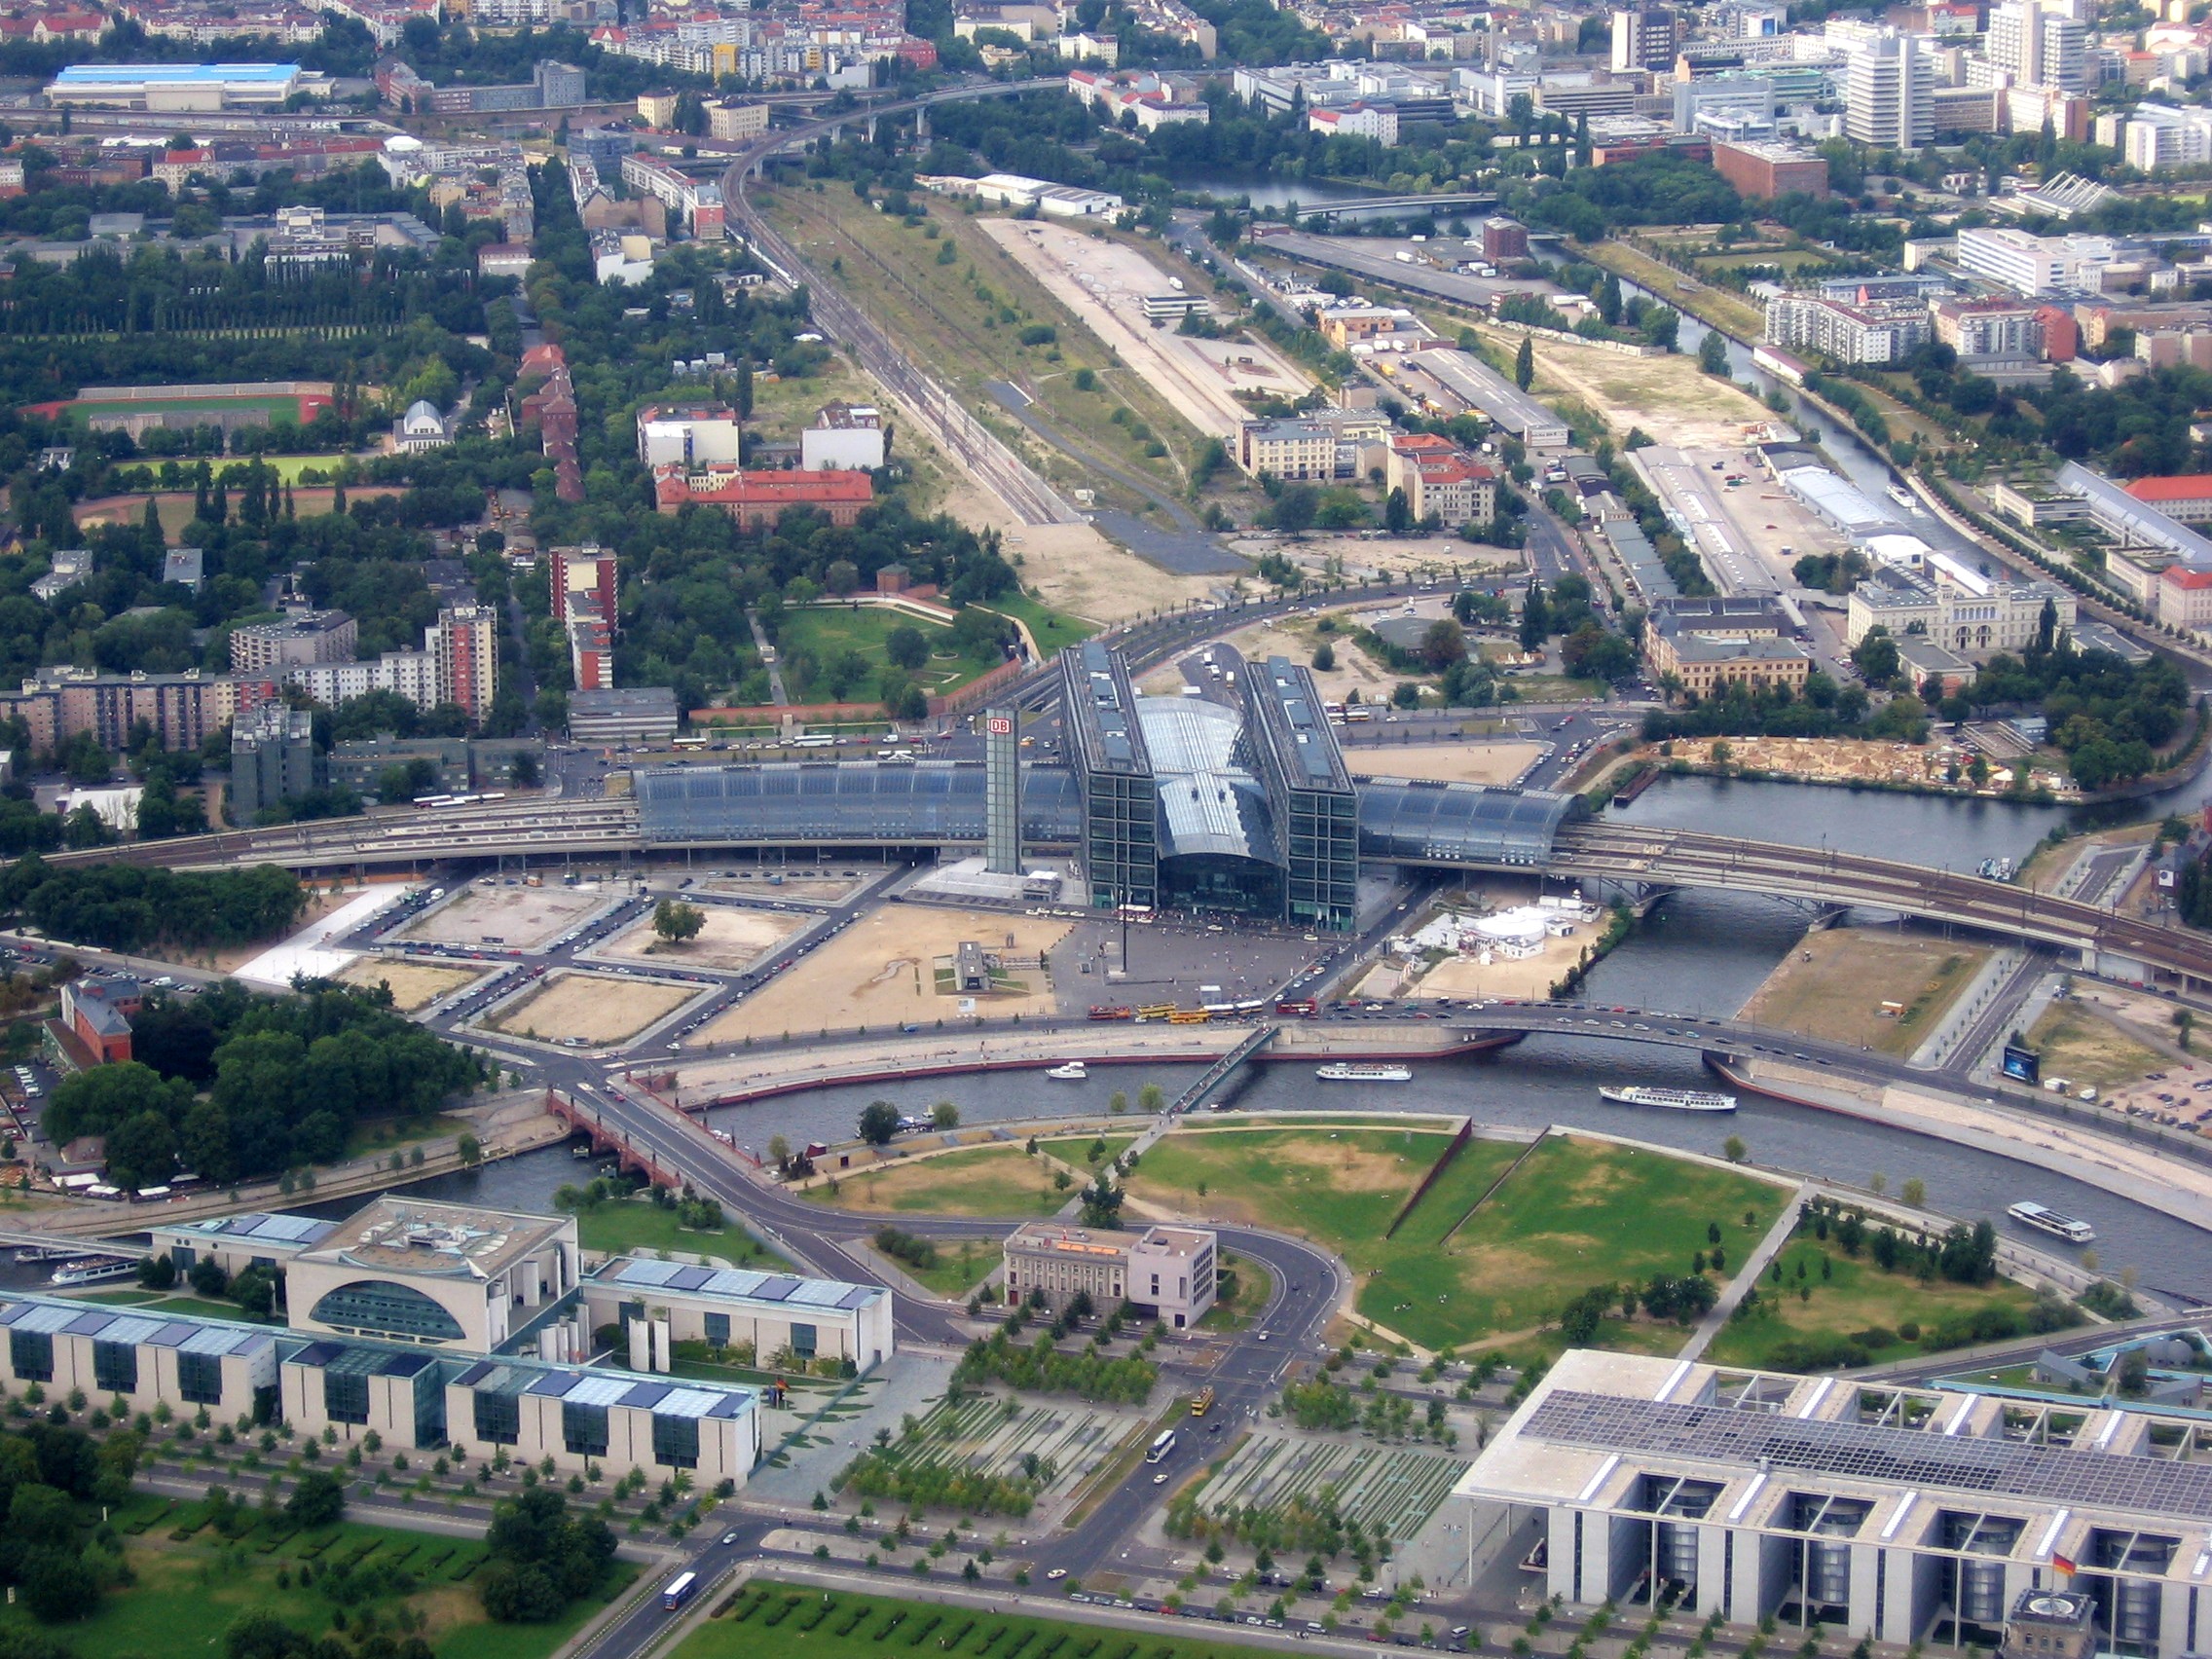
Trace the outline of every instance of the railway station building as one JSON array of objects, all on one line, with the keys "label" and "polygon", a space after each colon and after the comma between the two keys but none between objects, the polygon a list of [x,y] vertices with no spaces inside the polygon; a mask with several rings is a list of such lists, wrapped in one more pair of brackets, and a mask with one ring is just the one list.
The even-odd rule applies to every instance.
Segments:
[{"label": "railway station building", "polygon": [[1577,1605],[1651,1604],[1655,1591],[1674,1590],[1685,1609],[1747,1627],[1764,1621],[1898,1644],[1991,1649],[2057,1654],[2084,1649],[2155,1659],[2198,1652],[2212,1630],[2212,1463],[2204,1458],[2205,1414],[2102,1398],[1765,1373],[1662,1358],[1571,1349],[1562,1357],[1459,1481],[1451,1502],[1461,1507],[1473,1570],[1508,1552],[1540,1575],[1544,1593]]}]

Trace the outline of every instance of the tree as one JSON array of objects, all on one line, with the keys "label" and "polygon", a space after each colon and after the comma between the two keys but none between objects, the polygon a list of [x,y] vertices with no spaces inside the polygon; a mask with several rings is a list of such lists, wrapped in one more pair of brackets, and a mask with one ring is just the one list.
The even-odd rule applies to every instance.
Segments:
[{"label": "tree", "polygon": [[1270,514],[1273,528],[1290,535],[1297,535],[1311,528],[1319,515],[1320,494],[1309,484],[1294,483],[1285,487],[1272,503]]},{"label": "tree", "polygon": [[931,1116],[933,1126],[939,1130],[947,1131],[957,1128],[960,1122],[960,1110],[952,1100],[940,1100],[932,1105]]},{"label": "tree", "polygon": [[876,1099],[863,1109],[858,1122],[858,1134],[864,1142],[879,1149],[888,1145],[899,1131],[901,1115],[896,1105],[888,1100]]},{"label": "tree", "polygon": [[884,647],[887,658],[895,666],[911,672],[924,666],[930,656],[929,642],[919,629],[909,624],[903,624],[893,629],[885,639]]},{"label": "tree", "polygon": [[285,1515],[300,1528],[309,1529],[333,1525],[343,1518],[346,1506],[346,1483],[332,1472],[311,1468],[304,1474],[285,1503]]},{"label": "tree", "polygon": [[1748,1155],[1748,1149],[1745,1142],[1739,1136],[1731,1135],[1724,1142],[1724,1155],[1730,1162],[1743,1162]]},{"label": "tree", "polygon": [[1918,1208],[1926,1203],[1926,1190],[1925,1183],[1920,1177],[1907,1178],[1900,1189],[1900,1197],[1907,1207]]},{"label": "tree", "polygon": [[479,1596],[487,1615],[498,1622],[541,1622],[555,1618],[570,1602],[592,1591],[603,1580],[615,1552],[613,1532],[596,1516],[571,1514],[565,1496],[543,1486],[529,1489],[498,1508],[486,1537],[491,1557],[477,1574]]},{"label": "tree", "polygon": [[1725,338],[1716,330],[1709,329],[1700,344],[1698,355],[1701,369],[1707,374],[1726,378],[1729,372]]},{"label": "tree", "polygon": [[1312,656],[1312,667],[1317,671],[1325,673],[1335,670],[1336,659],[1332,644],[1324,640],[1315,649]]},{"label": "tree", "polygon": [[1900,660],[1896,643],[1886,627],[1878,624],[1868,630],[1851,653],[1854,665],[1869,686],[1885,685],[1896,678]]},{"label": "tree", "polygon": [[1530,387],[1534,371],[1532,348],[1532,337],[1525,335],[1520,344],[1515,362],[1514,377],[1517,385],[1524,392]]},{"label": "tree", "polygon": [[1085,1226],[1104,1230],[1117,1230],[1124,1195],[1109,1181],[1106,1171],[1101,1169],[1081,1195],[1082,1219]]},{"label": "tree", "polygon": [[779,1168],[789,1163],[792,1156],[792,1147],[787,1137],[780,1132],[771,1136],[768,1142],[766,1151],[769,1161]]},{"label": "tree", "polygon": [[1464,660],[1468,654],[1465,634],[1459,623],[1446,616],[1431,623],[1421,637],[1420,655],[1431,673],[1442,674],[1455,664]]},{"label": "tree", "polygon": [[1526,594],[1520,628],[1520,644],[1525,651],[1539,650],[1551,632],[1547,604],[1541,582],[1531,578]]},{"label": "tree", "polygon": [[696,937],[702,929],[706,918],[699,906],[665,898],[656,905],[652,920],[653,930],[660,939],[671,943],[685,942]]}]

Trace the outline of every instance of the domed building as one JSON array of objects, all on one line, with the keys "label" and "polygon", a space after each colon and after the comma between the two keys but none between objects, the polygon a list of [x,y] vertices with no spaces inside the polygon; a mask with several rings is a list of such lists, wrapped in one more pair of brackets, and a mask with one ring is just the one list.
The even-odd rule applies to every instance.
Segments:
[{"label": "domed building", "polygon": [[393,427],[393,448],[400,453],[413,453],[445,446],[452,442],[451,424],[435,406],[425,400],[419,399],[413,403]]}]

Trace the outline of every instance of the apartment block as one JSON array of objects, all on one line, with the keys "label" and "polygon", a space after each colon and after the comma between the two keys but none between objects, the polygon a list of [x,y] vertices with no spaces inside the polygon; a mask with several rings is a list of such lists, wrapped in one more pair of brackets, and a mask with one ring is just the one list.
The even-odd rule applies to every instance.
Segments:
[{"label": "apartment block", "polygon": [[437,622],[426,630],[425,646],[436,672],[437,702],[457,704],[477,723],[488,718],[498,689],[498,646],[500,613],[491,606],[469,605],[442,609]]}]

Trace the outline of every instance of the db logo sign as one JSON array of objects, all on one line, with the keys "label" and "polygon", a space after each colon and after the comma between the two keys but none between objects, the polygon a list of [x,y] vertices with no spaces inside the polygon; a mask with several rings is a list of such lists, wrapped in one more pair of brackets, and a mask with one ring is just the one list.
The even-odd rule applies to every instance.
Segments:
[{"label": "db logo sign", "polygon": [[1013,721],[1005,717],[990,717],[987,723],[987,730],[990,735],[1007,735],[1012,733],[1014,729]]}]

